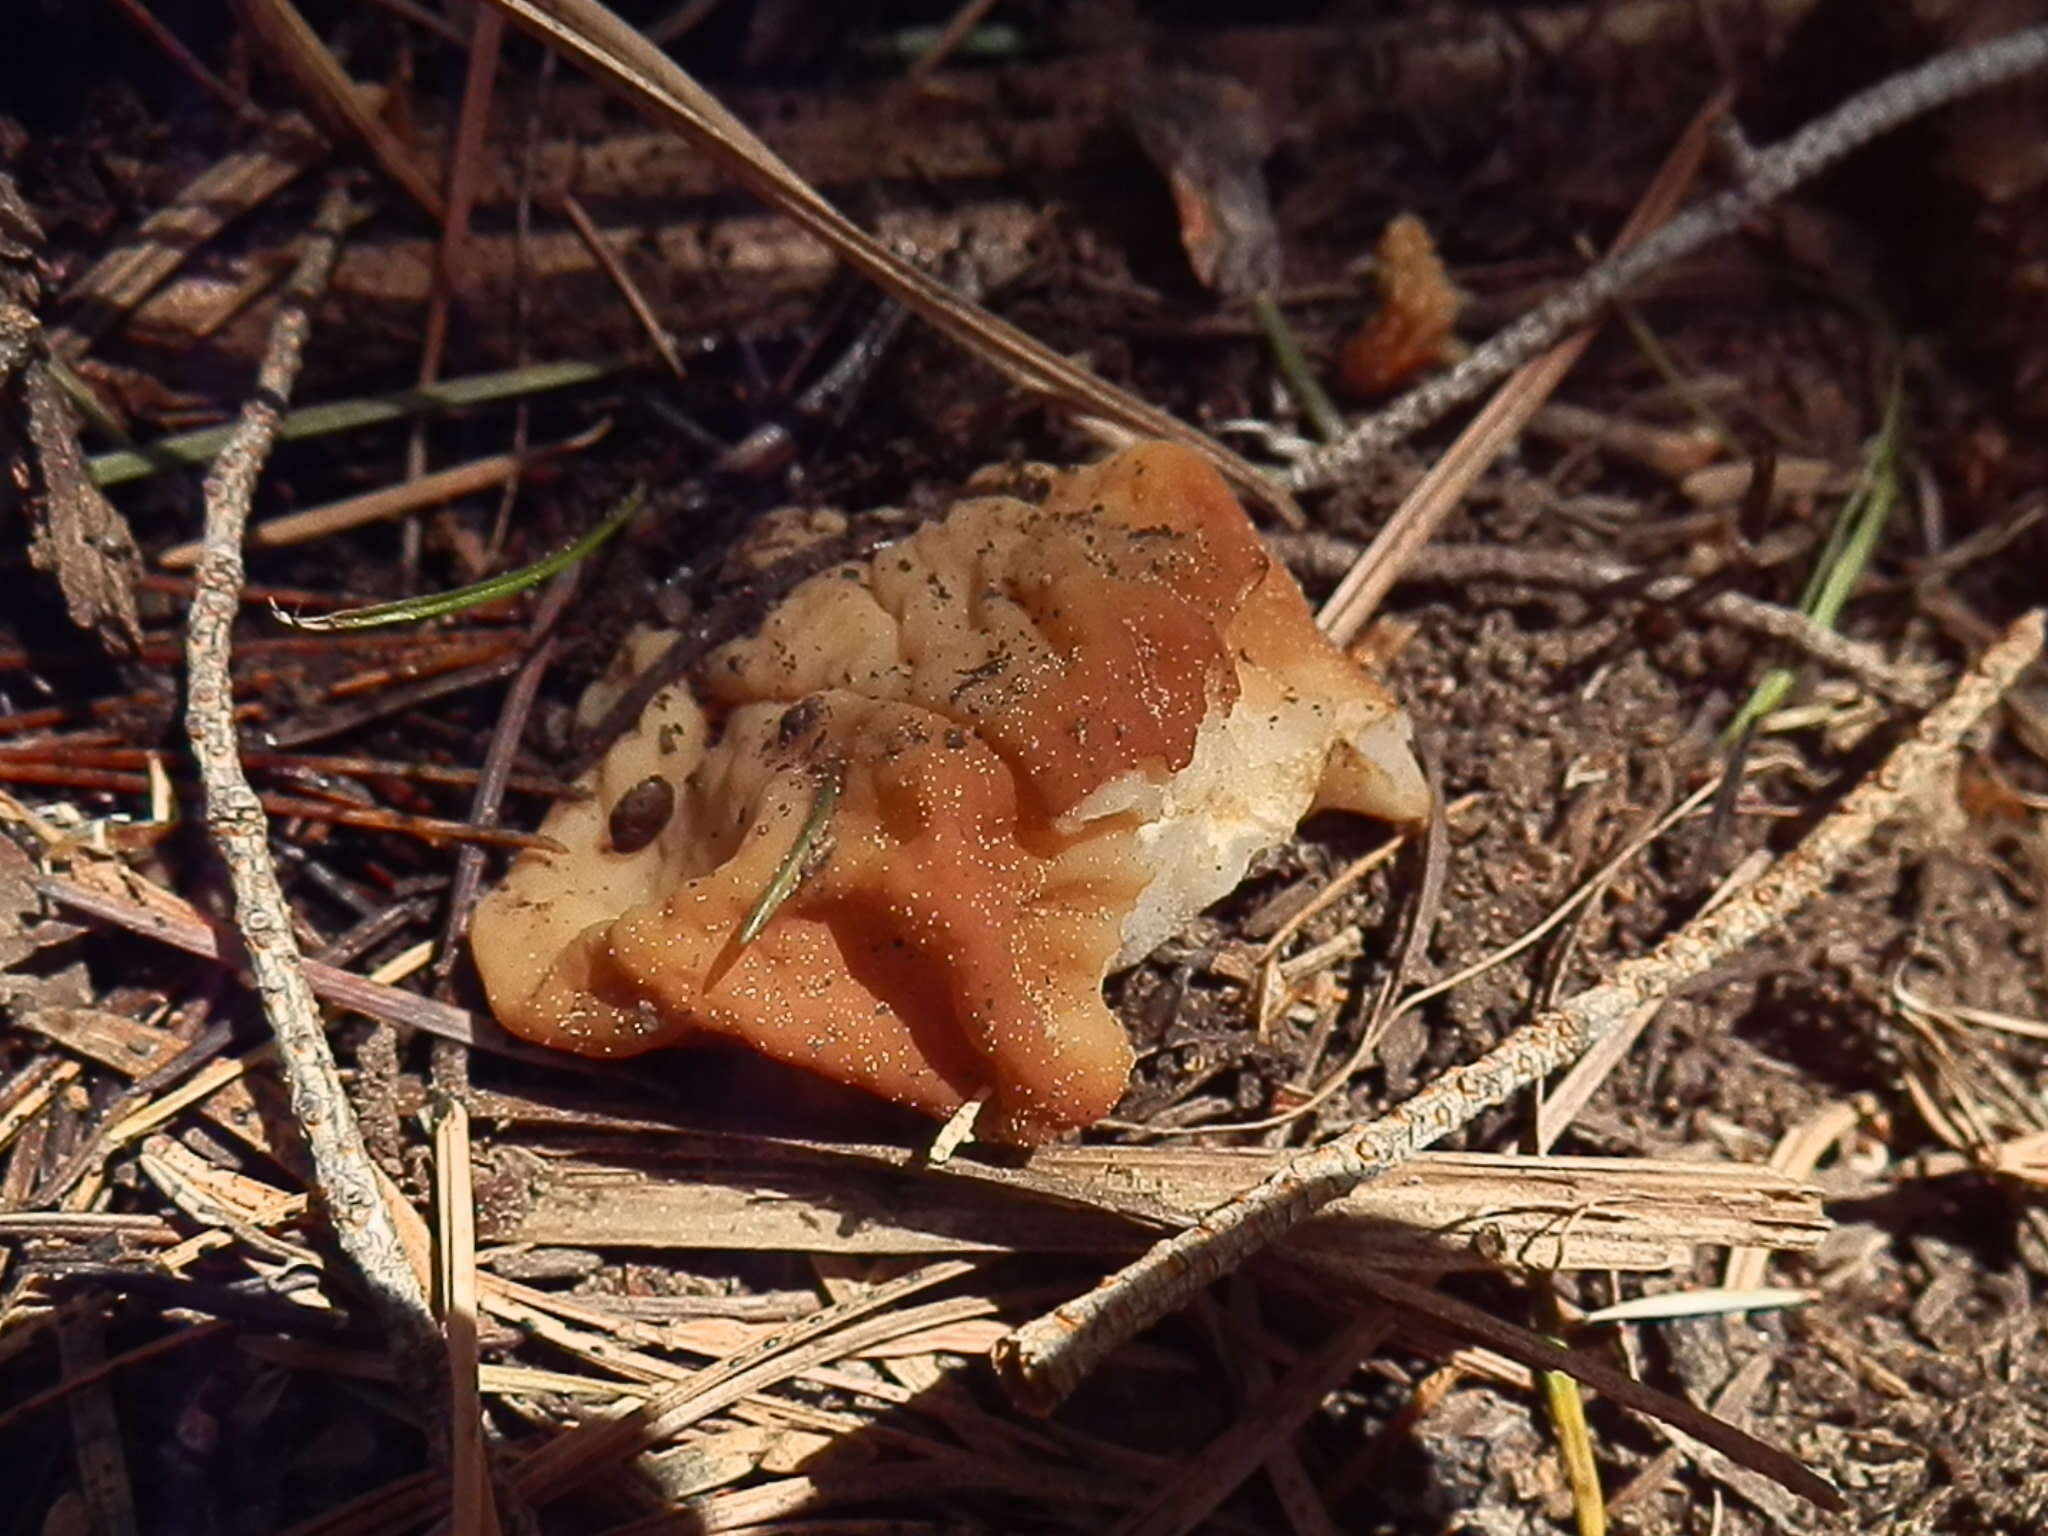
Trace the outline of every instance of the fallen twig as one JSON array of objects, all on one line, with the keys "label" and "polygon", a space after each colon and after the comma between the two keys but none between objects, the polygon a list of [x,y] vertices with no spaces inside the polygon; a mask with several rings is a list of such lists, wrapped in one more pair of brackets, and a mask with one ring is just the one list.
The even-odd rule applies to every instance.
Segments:
[{"label": "fallen twig", "polygon": [[273,329],[255,389],[205,483],[206,536],[188,622],[188,730],[205,789],[208,825],[233,885],[237,923],[279,1052],[294,1115],[305,1136],[315,1181],[343,1251],[358,1270],[388,1328],[421,1361],[431,1358],[437,1336],[422,1290],[406,1262],[334,1061],[293,934],[291,916],[268,853],[266,816],[241,767],[232,698],[231,637],[243,574],[241,547],[252,494],[299,367],[311,307],[324,287],[352,209],[344,189],[337,187],[326,197]]},{"label": "fallen twig", "polygon": [[1390,1114],[1296,1158],[1280,1171],[1076,1299],[1009,1335],[992,1356],[1014,1396],[1031,1408],[1050,1409],[1110,1350],[1333,1200],[1471,1121],[1474,1116],[1569,1063],[1650,1000],[1668,995],[1780,923],[1822,890],[1882,823],[1894,817],[2042,649],[2045,609],[2020,619],[1971,669],[1942,704],[1786,856],[1733,899],[1668,936],[1651,954],[1618,965],[1612,979],[1541,1013],[1480,1059],[1445,1074]]},{"label": "fallen twig", "polygon": [[1477,395],[1590,320],[1613,299],[1647,275],[1736,228],[1761,209],[1872,140],[1953,100],[1987,91],[2048,66],[2048,26],[2039,26],[1941,55],[1852,96],[1830,112],[1751,158],[1742,183],[1684,212],[1638,244],[1598,262],[1566,290],[1501,331],[1451,371],[1423,383],[1354,428],[1343,441],[1307,454],[1283,477],[1289,489],[1298,492],[1333,483]]}]

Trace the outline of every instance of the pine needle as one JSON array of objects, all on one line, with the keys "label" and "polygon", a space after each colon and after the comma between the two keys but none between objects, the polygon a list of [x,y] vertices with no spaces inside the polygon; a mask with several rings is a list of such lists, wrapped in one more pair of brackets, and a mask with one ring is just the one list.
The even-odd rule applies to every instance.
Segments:
[{"label": "pine needle", "polygon": [[738,929],[734,942],[735,948],[744,947],[756,938],[800,884],[811,863],[812,854],[828,826],[843,785],[843,770],[835,765],[820,778],[808,816],[793,843]]},{"label": "pine needle", "polygon": [[298,629],[317,632],[348,631],[427,620],[467,610],[532,588],[589,555],[640,512],[645,504],[645,488],[636,486],[609,517],[564,549],[521,568],[444,593],[427,594],[310,617],[290,615],[273,602],[272,611],[279,620]]}]

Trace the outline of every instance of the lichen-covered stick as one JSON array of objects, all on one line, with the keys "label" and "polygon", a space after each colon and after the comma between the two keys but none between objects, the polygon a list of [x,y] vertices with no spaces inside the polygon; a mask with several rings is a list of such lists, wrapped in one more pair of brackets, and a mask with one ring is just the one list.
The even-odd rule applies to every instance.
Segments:
[{"label": "lichen-covered stick", "polygon": [[1576,1058],[1640,1006],[1668,995],[1781,923],[1827,886],[1854,853],[1957,748],[1961,737],[2042,651],[2044,610],[2027,614],[1978,660],[1944,702],[1789,853],[1738,897],[1685,925],[1646,956],[1618,965],[1611,979],[1543,1012],[1479,1060],[1447,1073],[1393,1112],[1300,1157],[1189,1229],[1163,1242],[1088,1293],[1014,1332],[997,1345],[993,1359],[1015,1398],[1031,1410],[1049,1411],[1110,1351],[1335,1198],[1386,1171]]},{"label": "lichen-covered stick", "polygon": [[1291,492],[1332,484],[1478,394],[1582,325],[1645,276],[1740,226],[1750,216],[1868,142],[1946,103],[2000,86],[2048,66],[2048,26],[2037,26],[1937,57],[1864,90],[1787,138],[1755,154],[1744,168],[1742,183],[1683,212],[1639,243],[1605,258],[1555,297],[1496,334],[1455,368],[1416,387],[1354,428],[1344,439],[1304,456],[1281,480]]},{"label": "lichen-covered stick", "polygon": [[270,336],[254,390],[204,485],[205,537],[187,628],[188,730],[203,782],[208,826],[231,880],[237,924],[261,1001],[277,1040],[294,1115],[305,1136],[316,1183],[343,1251],[359,1270],[387,1327],[412,1351],[426,1348],[433,1331],[423,1291],[405,1257],[341,1082],[291,928],[290,916],[267,847],[267,818],[242,769],[233,717],[230,674],[231,634],[243,581],[242,543],[251,497],[294,382],[309,327],[308,309],[324,288],[352,209],[339,187],[324,201]]}]

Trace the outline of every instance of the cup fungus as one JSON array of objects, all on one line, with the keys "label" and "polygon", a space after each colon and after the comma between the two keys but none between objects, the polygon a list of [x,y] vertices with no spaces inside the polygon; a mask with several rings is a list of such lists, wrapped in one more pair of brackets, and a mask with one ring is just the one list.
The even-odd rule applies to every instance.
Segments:
[{"label": "cup fungus", "polygon": [[1401,822],[1422,818],[1429,802],[1396,702],[1317,631],[1298,587],[1273,563],[1217,473],[1188,450],[1156,442],[1052,479],[1042,501],[971,498],[896,544],[807,580],[751,636],[711,653],[689,685],[669,686],[543,827],[566,853],[526,852],[475,912],[471,946],[497,1016],[522,1037],[592,1056],[624,1056],[716,1035],[937,1116],[984,1095],[978,1134],[1034,1143],[1100,1119],[1122,1095],[1133,1053],[1101,994],[1106,973],[1135,962],[1240,880],[1252,856],[1286,838],[1309,810],[1334,808]]}]

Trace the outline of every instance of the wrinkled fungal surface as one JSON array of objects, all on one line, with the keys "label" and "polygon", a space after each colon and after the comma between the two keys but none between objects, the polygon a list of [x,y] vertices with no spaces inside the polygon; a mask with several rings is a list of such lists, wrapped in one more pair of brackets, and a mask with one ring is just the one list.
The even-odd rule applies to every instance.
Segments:
[{"label": "wrinkled fungal surface", "polygon": [[[1040,504],[1004,497],[971,498],[899,542],[795,588],[757,634],[710,654],[691,683],[667,688],[543,828],[566,853],[526,852],[474,917],[472,947],[496,1014],[521,1036],[592,1056],[622,1056],[717,1036],[938,1116],[981,1094],[980,1135],[1035,1143],[1103,1117],[1123,1093],[1132,1052],[1100,989],[1108,971],[1134,962],[1240,880],[1249,861],[1314,809],[1335,808],[1405,822],[1423,817],[1429,804],[1396,703],[1316,631],[1305,603],[1213,470],[1185,449],[1144,443],[1095,467],[1054,475]],[[794,888],[750,943],[738,935],[765,888],[794,869]],[[823,806],[823,833],[791,857]]]}]

